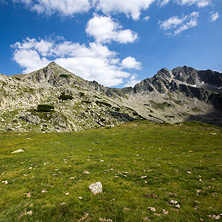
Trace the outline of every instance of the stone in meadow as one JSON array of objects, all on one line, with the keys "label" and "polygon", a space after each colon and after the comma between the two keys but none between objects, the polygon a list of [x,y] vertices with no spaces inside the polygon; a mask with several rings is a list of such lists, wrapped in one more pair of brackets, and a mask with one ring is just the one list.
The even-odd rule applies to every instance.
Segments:
[{"label": "stone in meadow", "polygon": [[98,183],[91,184],[89,187],[89,188],[94,195],[102,192],[103,190],[102,191],[102,186],[101,182],[96,182]]}]

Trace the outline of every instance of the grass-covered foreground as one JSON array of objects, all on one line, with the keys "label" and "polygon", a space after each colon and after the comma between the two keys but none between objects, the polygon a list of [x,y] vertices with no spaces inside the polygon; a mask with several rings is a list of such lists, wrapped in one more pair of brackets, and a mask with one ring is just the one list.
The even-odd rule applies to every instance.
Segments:
[{"label": "grass-covered foreground", "polygon": [[[133,122],[116,128],[106,129],[98,129],[75,133],[56,133],[46,134],[9,132],[0,134],[0,221],[78,221],[184,221],[214,221],[219,218],[222,213],[222,129],[197,124],[167,125],[144,122]],[[103,184],[103,193],[94,195],[88,190],[89,185],[99,181]],[[14,150],[23,149],[24,153],[11,154]],[[84,171],[89,171],[89,175],[83,174]]]}]

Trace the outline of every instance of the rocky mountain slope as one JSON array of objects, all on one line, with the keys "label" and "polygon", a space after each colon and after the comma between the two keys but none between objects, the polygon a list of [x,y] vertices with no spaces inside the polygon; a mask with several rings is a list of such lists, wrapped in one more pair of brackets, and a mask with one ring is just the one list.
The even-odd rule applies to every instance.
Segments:
[{"label": "rocky mountain slope", "polygon": [[153,121],[173,123],[188,120],[198,120],[219,125],[222,125],[222,74],[211,70],[203,71],[198,71],[189,67],[178,67],[170,71],[166,69],[162,69],[152,78],[143,80],[134,87],[130,87],[122,89],[109,88],[105,87],[94,81],[87,81],[75,75],[53,62],[44,68],[26,75],[18,75],[10,76],[0,75],[0,130],[29,131],[61,132],[66,131],[74,131],[99,127],[111,127],[129,121],[136,119],[147,119]]}]

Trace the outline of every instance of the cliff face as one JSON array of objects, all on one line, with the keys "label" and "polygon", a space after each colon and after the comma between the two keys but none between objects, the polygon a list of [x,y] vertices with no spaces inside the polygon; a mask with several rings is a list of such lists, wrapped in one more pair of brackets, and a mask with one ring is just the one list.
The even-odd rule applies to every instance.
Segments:
[{"label": "cliff face", "polygon": [[146,79],[139,83],[134,87],[134,93],[140,93],[146,91],[152,92],[155,90],[160,93],[173,92],[178,92],[178,93],[182,92],[186,96],[192,98],[196,98],[203,101],[207,102],[212,92],[222,93],[222,74],[218,72],[209,70],[203,71],[199,71],[192,68],[184,66],[185,67],[178,67],[170,71],[166,69],[161,69],[154,77],[150,79]]},{"label": "cliff face", "polygon": [[[134,87],[119,89],[105,87],[94,81],[90,82],[83,79],[66,70],[55,63],[50,63],[48,66],[26,75],[20,75],[10,76],[0,75],[0,130],[33,131],[73,131],[99,127],[108,127],[136,119],[147,119],[152,121],[165,122],[175,122],[193,119],[221,125],[222,99],[221,101],[222,85],[222,74],[211,70],[199,71],[189,67],[177,67],[171,71],[166,69],[161,69],[154,77],[143,80]],[[43,111],[38,110],[38,105],[44,105],[53,107],[51,110]]]}]

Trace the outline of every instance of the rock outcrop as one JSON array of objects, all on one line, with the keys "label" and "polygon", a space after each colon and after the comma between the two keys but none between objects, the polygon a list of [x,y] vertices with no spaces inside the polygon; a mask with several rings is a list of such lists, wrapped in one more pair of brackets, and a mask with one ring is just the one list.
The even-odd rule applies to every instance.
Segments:
[{"label": "rock outcrop", "polygon": [[[44,68],[25,75],[18,75],[10,76],[0,75],[0,130],[50,132],[54,131],[59,132],[74,131],[100,127],[111,127],[119,124],[137,119],[147,119],[152,121],[173,123],[191,119],[199,120],[218,125],[222,125],[222,74],[211,70],[199,71],[189,67],[177,67],[171,71],[165,68],[160,70],[154,77],[145,79],[133,87],[129,87],[122,89],[105,87],[94,81],[87,81],[75,75],[53,62]],[[43,105],[41,110],[39,105]]]}]

